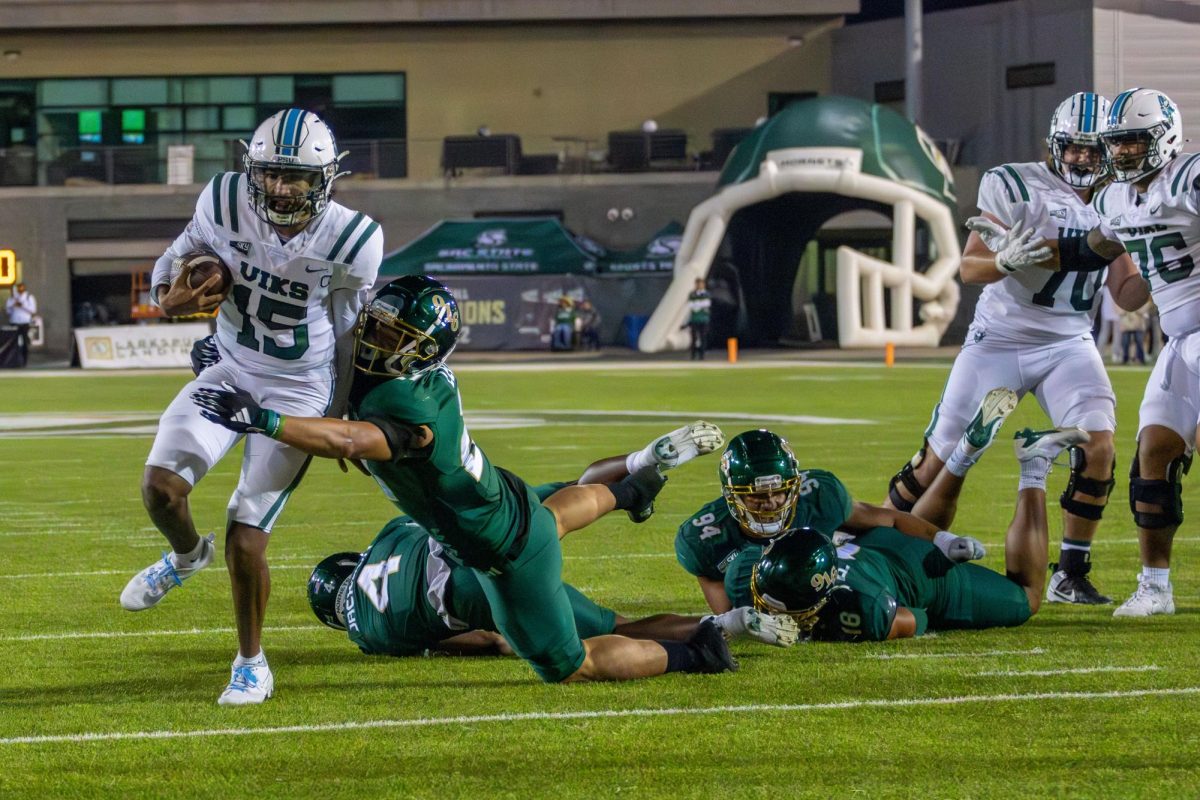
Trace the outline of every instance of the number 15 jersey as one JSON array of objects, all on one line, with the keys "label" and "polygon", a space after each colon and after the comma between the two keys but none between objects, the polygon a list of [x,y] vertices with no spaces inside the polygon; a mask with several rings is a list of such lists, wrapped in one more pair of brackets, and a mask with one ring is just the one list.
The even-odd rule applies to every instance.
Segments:
[{"label": "number 15 jersey", "polygon": [[378,222],[332,201],[322,215],[289,241],[282,242],[271,225],[258,217],[249,201],[244,173],[221,173],[214,177],[200,195],[192,221],[156,264],[151,285],[169,284],[172,259],[202,246],[213,250],[232,270],[233,287],[219,309],[216,338],[224,356],[245,368],[274,374],[292,374],[326,367],[333,362],[335,341],[330,295],[341,288],[357,292],[372,288],[382,259],[383,236]]},{"label": "number 15 jersey", "polygon": [[[1107,273],[1106,269],[1090,272],[1053,272],[1033,267],[1015,273],[985,287],[976,307],[973,329],[986,331],[988,337],[1026,344],[1044,344],[1076,337],[1090,332],[1092,303]],[[977,203],[980,210],[996,218],[1008,229],[1021,222],[1022,230],[1035,229],[1037,236],[1052,242],[1061,237],[1083,236],[1101,223],[1100,216],[1042,161],[1001,165],[985,173],[980,185]]]},{"label": "number 15 jersey", "polygon": [[1139,195],[1132,183],[1114,183],[1102,190],[1095,199],[1094,205],[1106,224],[1120,239],[1150,285],[1152,296],[1160,311],[1160,326],[1168,336],[1176,337],[1200,329],[1200,274],[1195,272],[1195,259],[1200,258],[1200,206],[1198,202],[1196,181],[1200,178],[1200,154],[1190,155],[1185,154],[1177,157],[1154,177],[1144,195]]}]

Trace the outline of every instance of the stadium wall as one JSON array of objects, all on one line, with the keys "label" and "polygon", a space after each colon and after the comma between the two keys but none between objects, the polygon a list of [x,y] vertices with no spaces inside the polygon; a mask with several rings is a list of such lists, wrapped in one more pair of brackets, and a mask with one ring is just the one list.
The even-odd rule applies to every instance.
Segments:
[{"label": "stadium wall", "polygon": [[663,128],[681,128],[689,134],[691,151],[708,150],[714,128],[748,126],[767,112],[768,92],[829,92],[832,39],[827,32],[801,40],[791,35],[806,30],[800,23],[725,20],[684,24],[572,24],[481,26],[344,26],[96,30],[69,39],[61,32],[6,32],[4,48],[21,56],[3,62],[2,78],[377,72],[406,73],[409,177],[419,180],[439,176],[442,136],[473,133],[483,124],[496,133],[519,133],[525,153],[552,152],[562,146],[551,138],[571,135],[602,151],[609,131],[635,129],[651,118]]},{"label": "stadium wall", "polygon": [[[1096,9],[1094,13],[1094,69],[1096,90],[1112,99],[1120,91],[1137,86],[1154,88],[1167,94],[1181,109],[1185,127],[1184,134],[1194,139],[1200,128],[1200,83],[1195,79],[1200,70],[1200,53],[1196,45],[1200,38],[1200,7],[1179,3],[1167,4],[1160,2],[1152,6],[1160,14],[1154,16],[1116,9]],[[1195,153],[1195,144],[1184,148]]]},{"label": "stadium wall", "polygon": [[[1016,0],[925,14],[923,22],[924,55],[921,126],[935,139],[961,142],[961,163],[987,167],[1006,162],[1041,159],[1050,117],[1058,102],[1072,93],[1093,87],[1093,0]],[[879,84],[903,79],[905,74],[904,19],[891,19],[848,26],[833,33],[832,89],[836,93],[873,99]],[[1006,71],[1011,67],[1053,63],[1054,83],[1024,88],[1006,88]],[[902,99],[892,102],[903,113]]]}]

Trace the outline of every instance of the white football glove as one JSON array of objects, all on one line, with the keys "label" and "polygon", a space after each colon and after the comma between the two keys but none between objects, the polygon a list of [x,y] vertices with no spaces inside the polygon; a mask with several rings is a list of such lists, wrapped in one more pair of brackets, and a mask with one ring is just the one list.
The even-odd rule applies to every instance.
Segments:
[{"label": "white football glove", "polygon": [[996,268],[1007,275],[1032,267],[1040,267],[1052,258],[1052,251],[1043,237],[1034,238],[1037,229],[1031,228],[1022,232],[1023,222],[1019,221],[1009,230],[982,216],[968,218],[966,224],[968,228],[978,234],[988,249],[995,253]]},{"label": "white football glove", "polygon": [[940,531],[935,534],[933,543],[951,562],[958,563],[979,560],[986,556],[986,551],[982,543],[973,537],[957,535],[947,531]]},{"label": "white football glove", "polygon": [[725,442],[723,434],[719,427],[703,421],[699,421],[680,428],[655,441],[651,447],[655,460],[662,469],[673,469],[699,456],[713,452],[723,447]]},{"label": "white football glove", "polygon": [[798,623],[791,617],[784,615],[776,615],[758,611],[747,605],[722,614],[710,616],[720,629],[727,640],[746,638],[765,644],[784,648],[792,646],[798,640],[800,632]]}]

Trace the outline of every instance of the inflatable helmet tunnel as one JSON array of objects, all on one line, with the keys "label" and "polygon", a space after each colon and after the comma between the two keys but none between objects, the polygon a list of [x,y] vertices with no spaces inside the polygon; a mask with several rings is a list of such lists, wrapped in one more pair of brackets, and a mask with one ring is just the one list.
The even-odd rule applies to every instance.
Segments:
[{"label": "inflatable helmet tunnel", "polygon": [[[849,210],[870,209],[891,217],[891,262],[880,260],[845,245],[836,249],[836,297],[838,340],[841,347],[878,347],[886,344],[936,346],[956,312],[960,294],[954,280],[959,264],[959,245],[954,218],[955,198],[950,168],[930,138],[902,116],[885,107],[846,97],[820,97],[794,103],[759,127],[737,146],[721,172],[717,193],[691,211],[675,263],[673,280],[640,336],[639,350],[650,352],[688,347],[687,298],[697,278],[706,277],[726,236],[736,263],[740,252],[757,251],[759,268],[741,276],[747,311],[758,326],[790,320],[792,286],[803,249],[825,222]],[[916,263],[918,219],[928,233],[928,263],[922,271]],[[914,301],[919,305],[918,321],[914,323]]]}]

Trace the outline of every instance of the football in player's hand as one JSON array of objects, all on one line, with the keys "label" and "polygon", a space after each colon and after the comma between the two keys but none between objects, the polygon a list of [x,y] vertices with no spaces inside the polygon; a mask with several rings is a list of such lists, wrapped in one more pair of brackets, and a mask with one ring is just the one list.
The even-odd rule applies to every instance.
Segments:
[{"label": "football in player's hand", "polygon": [[216,287],[208,294],[217,294],[223,297],[228,293],[232,285],[232,272],[216,253],[203,247],[186,253],[173,260],[170,279],[174,283],[182,272],[189,270],[187,285],[193,289],[199,288],[215,275],[220,275],[221,278]]}]

